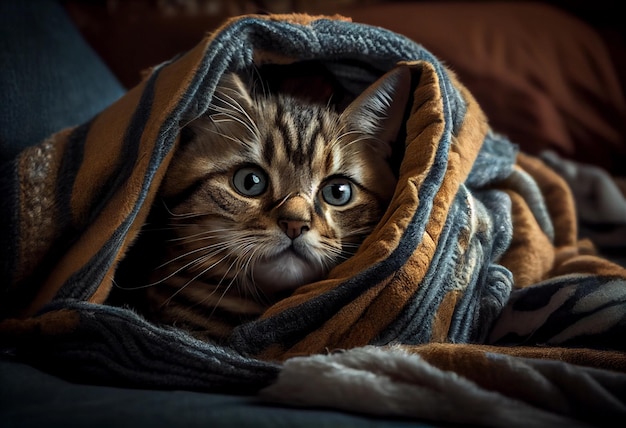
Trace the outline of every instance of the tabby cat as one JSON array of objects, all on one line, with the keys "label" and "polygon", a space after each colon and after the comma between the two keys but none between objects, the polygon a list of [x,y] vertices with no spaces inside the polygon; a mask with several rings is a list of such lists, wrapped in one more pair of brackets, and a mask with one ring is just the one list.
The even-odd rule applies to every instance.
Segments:
[{"label": "tabby cat", "polygon": [[258,317],[269,305],[301,286],[324,278],[332,268],[353,254],[380,219],[394,192],[396,177],[389,163],[393,142],[401,126],[410,86],[408,71],[400,68],[387,73],[340,112],[330,105],[306,102],[296,97],[249,88],[237,74],[229,73],[222,78],[208,111],[185,128],[186,139],[181,144],[167,172],[161,191],[167,209],[172,236],[164,262],[155,272],[154,281],[148,289],[152,317],[186,329],[200,338],[218,340],[227,336],[235,326]]}]

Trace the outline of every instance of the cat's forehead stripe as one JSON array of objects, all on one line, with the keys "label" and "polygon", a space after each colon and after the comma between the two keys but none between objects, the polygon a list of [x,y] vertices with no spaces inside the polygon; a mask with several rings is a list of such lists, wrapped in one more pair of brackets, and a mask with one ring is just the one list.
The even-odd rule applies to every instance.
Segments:
[{"label": "cat's forehead stripe", "polygon": [[262,157],[265,163],[271,165],[273,160],[276,155],[276,148],[275,150],[276,143],[275,138],[273,134],[268,134],[266,143],[261,145]]}]

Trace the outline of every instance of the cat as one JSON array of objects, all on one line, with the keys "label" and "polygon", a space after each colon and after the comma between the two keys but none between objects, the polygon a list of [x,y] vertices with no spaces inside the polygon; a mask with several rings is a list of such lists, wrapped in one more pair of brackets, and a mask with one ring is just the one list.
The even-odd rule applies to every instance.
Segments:
[{"label": "cat", "polygon": [[331,269],[355,253],[361,243],[377,224],[392,198],[397,178],[390,162],[394,142],[402,125],[409,93],[410,77],[406,69],[396,68],[380,78],[341,111],[329,104],[309,102],[295,96],[259,90],[259,85],[247,85],[237,73],[225,73],[216,89],[209,110],[184,128],[183,139],[170,164],[160,190],[166,209],[171,235],[163,263],[154,273],[154,278],[147,291],[151,317],[187,330],[201,339],[218,341],[226,338],[237,325],[255,319],[270,305],[299,287],[325,278]]}]

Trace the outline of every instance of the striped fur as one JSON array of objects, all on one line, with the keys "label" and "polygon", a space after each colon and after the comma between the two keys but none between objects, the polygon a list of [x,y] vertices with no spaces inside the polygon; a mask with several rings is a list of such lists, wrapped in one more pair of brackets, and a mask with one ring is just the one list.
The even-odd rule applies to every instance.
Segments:
[{"label": "striped fur", "polygon": [[[331,269],[354,254],[363,240],[378,223],[392,196],[396,182],[389,160],[408,96],[409,75],[397,71],[382,78],[340,113],[331,106],[309,103],[290,95],[248,91],[241,78],[233,73],[222,79],[208,112],[190,123],[185,131],[186,139],[166,175],[162,191],[168,214],[169,242],[164,263],[157,269],[147,293],[153,317],[189,330],[203,338],[226,338],[235,326],[258,317],[268,306],[298,287],[324,278]],[[246,181],[256,177],[263,182]]]}]

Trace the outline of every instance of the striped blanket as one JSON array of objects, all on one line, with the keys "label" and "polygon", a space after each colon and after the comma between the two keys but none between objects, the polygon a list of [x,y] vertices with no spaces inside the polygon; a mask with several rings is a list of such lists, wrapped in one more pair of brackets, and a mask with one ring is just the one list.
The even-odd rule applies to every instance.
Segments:
[{"label": "striped blanket", "polygon": [[[254,394],[279,403],[329,407],[372,414],[496,426],[581,426],[608,423],[626,412],[626,269],[595,255],[591,245],[578,241],[574,202],[566,183],[541,160],[522,154],[506,138],[492,131],[479,105],[449,69],[417,43],[384,29],[357,24],[339,16],[272,15],[238,17],[229,21],[187,53],[153,68],[139,85],[87,123],[61,131],[27,150],[1,171],[4,195],[0,241],[2,281],[0,336],[3,353],[75,380],[149,388],[174,388]],[[317,61],[325,65],[349,93],[358,94],[383,73],[397,66],[410,69],[413,89],[406,124],[405,151],[395,194],[385,215],[356,255],[334,269],[326,280],[302,287],[267,310],[260,319],[237,327],[226,345],[202,342],[177,329],[150,323],[128,307],[113,305],[107,300],[115,283],[116,270],[143,227],[178,142],[182,119],[205,112],[220,76],[227,71],[300,62]]]}]

